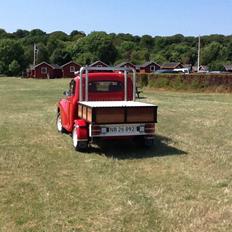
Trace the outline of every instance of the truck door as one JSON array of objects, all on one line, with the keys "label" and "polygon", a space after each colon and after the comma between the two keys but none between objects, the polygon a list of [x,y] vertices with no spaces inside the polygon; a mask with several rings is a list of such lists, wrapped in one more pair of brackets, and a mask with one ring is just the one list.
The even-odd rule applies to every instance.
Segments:
[{"label": "truck door", "polygon": [[62,116],[63,120],[63,122],[62,122],[65,129],[69,130],[68,131],[72,130],[73,122],[73,100],[75,92],[75,82],[76,81],[72,80],[69,85],[69,89],[66,93],[66,99],[64,101],[64,109],[65,109]]}]

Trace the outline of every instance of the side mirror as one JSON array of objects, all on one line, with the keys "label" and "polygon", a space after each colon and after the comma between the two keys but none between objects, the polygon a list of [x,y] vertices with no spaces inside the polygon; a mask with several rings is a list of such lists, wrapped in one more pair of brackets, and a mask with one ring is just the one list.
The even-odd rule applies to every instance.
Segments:
[{"label": "side mirror", "polygon": [[69,91],[64,91],[63,94],[65,96],[70,96],[70,95]]}]

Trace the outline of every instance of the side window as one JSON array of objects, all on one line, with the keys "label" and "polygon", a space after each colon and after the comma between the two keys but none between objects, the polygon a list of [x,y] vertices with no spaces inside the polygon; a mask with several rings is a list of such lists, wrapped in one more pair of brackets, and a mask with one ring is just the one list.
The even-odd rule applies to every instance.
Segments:
[{"label": "side window", "polygon": [[75,72],[75,66],[70,66],[70,72]]},{"label": "side window", "polygon": [[155,71],[155,66],[150,66],[150,70],[151,72]]},{"label": "side window", "polygon": [[70,83],[69,88],[69,95],[71,96],[75,95],[75,85],[76,83],[73,79]]},{"label": "side window", "polygon": [[47,74],[48,72],[47,67],[41,67],[41,74]]}]

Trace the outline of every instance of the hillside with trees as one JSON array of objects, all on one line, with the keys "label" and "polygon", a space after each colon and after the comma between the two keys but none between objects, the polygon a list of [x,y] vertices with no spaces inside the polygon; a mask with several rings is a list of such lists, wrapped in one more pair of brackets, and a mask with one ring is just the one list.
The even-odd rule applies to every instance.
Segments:
[{"label": "hillside with trees", "polygon": [[[195,65],[197,61],[197,51],[198,37],[187,37],[180,34],[169,36],[153,36],[147,35],[139,36],[121,33],[117,34],[113,33],[108,34],[104,32],[93,32],[87,35],[83,32],[75,30],[68,34],[61,31],[56,31],[51,33],[47,33],[39,29],[35,29],[30,31],[18,29],[15,33],[7,33],[4,29],[0,29],[0,74],[4,74],[9,76],[20,75],[29,65],[33,63],[33,47],[35,43],[38,50],[37,63],[44,61],[61,65],[71,60],[73,60],[82,65],[89,64],[97,60],[101,60],[106,63],[112,65],[120,63],[124,61],[129,61],[135,64],[142,64],[151,60],[161,64],[168,62],[180,62],[184,64],[190,64]],[[228,36],[220,35],[201,36],[201,64],[209,66],[210,70],[222,70],[224,64],[228,64],[232,63],[232,35]]]}]

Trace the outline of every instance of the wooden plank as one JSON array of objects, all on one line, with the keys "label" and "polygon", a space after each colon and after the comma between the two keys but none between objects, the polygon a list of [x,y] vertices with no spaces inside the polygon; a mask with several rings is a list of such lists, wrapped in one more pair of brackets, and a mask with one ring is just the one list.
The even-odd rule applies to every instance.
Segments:
[{"label": "wooden plank", "polygon": [[125,121],[125,110],[122,108],[96,108],[96,123],[124,123]]},{"label": "wooden plank", "polygon": [[78,107],[78,117],[81,118],[82,118],[82,105],[79,104]]},{"label": "wooden plank", "polygon": [[83,111],[82,116],[82,118],[86,120],[87,120],[87,108],[88,107],[84,106],[83,107],[82,113]]},{"label": "wooden plank", "polygon": [[88,106],[87,113],[87,120],[88,122],[92,122],[92,108],[89,108]]},{"label": "wooden plank", "polygon": [[128,107],[127,110],[126,122],[132,123],[133,122],[154,122],[155,118],[154,112],[155,112],[153,107]]}]

